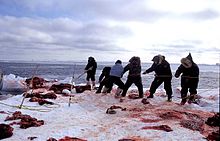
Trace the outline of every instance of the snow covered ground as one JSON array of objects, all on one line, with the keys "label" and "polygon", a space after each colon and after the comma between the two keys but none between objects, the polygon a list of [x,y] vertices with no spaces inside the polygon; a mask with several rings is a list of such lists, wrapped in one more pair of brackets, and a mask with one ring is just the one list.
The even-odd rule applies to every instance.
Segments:
[{"label": "snow covered ground", "polygon": [[[219,89],[212,89],[208,90],[202,89],[198,89],[198,94],[201,96],[199,105],[186,103],[184,106],[179,105],[181,100],[178,90],[174,93],[173,102],[166,102],[167,98],[163,89],[158,89],[153,99],[148,99],[149,104],[143,104],[141,99],[129,99],[127,96],[123,102],[122,102],[114,97],[113,93],[109,94],[96,94],[94,90],[75,94],[72,98],[70,106],[68,106],[69,98],[68,96],[57,95],[57,99],[48,101],[56,103],[55,105],[41,106],[35,102],[29,102],[29,98],[26,98],[24,102],[24,108],[20,109],[16,106],[20,105],[23,97],[20,95],[14,96],[5,100],[0,101],[1,110],[7,113],[0,113],[0,123],[10,124],[15,121],[4,121],[7,116],[11,116],[13,112],[20,111],[24,114],[27,114],[40,120],[44,120],[44,125],[37,127],[31,127],[26,129],[22,129],[16,124],[12,125],[13,129],[13,135],[9,138],[3,139],[3,141],[27,141],[31,139],[28,137],[35,137],[33,141],[45,141],[50,138],[61,139],[65,137],[65,136],[74,137],[90,141],[116,141],[124,139],[130,139],[130,141],[156,141],[160,140],[167,141],[191,141],[206,140],[207,135],[214,129],[205,124],[204,124],[208,117],[214,116],[214,112],[219,112]],[[127,110],[115,109],[116,113],[114,114],[106,114],[106,110],[114,105],[122,107]],[[184,126],[185,121],[191,121],[196,122],[191,129]],[[170,127],[172,131],[159,130],[162,124]],[[203,125],[196,129],[197,123],[202,121]]]}]

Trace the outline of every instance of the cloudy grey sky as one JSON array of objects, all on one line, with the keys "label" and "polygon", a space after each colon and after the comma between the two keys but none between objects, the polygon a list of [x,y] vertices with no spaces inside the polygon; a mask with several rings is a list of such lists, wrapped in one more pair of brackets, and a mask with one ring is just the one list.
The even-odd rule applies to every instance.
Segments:
[{"label": "cloudy grey sky", "polygon": [[171,63],[179,63],[181,58],[186,56],[191,52],[195,62],[199,63],[212,64],[219,62],[220,58],[220,7],[220,0],[0,0],[0,60],[23,60],[46,61],[77,61],[86,60],[90,56],[94,56],[97,61],[114,61],[119,58],[123,61],[127,61],[133,56],[140,56],[143,62],[150,62],[153,56],[159,54],[165,55],[167,60]]}]

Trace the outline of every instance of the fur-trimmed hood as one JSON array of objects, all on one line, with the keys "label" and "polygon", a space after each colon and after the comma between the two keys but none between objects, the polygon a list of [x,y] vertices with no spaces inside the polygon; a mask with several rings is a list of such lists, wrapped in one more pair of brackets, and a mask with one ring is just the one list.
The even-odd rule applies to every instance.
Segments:
[{"label": "fur-trimmed hood", "polygon": [[129,60],[129,63],[133,66],[140,66],[141,64],[140,57],[134,56]]},{"label": "fur-trimmed hood", "polygon": [[152,60],[155,64],[161,64],[164,59],[165,61],[165,56],[159,54],[159,55],[154,56]]},{"label": "fur-trimmed hood", "polygon": [[189,68],[192,67],[193,63],[194,63],[190,52],[189,55],[186,57],[181,59],[181,63],[185,68]]}]

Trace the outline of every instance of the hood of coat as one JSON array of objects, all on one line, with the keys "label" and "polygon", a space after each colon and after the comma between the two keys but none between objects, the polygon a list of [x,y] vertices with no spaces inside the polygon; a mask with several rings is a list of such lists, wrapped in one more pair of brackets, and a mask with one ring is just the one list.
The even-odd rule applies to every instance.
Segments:
[{"label": "hood of coat", "polygon": [[165,61],[165,56],[161,55],[157,55],[153,57],[152,61],[156,64],[161,64],[164,59]]},{"label": "hood of coat", "polygon": [[186,57],[181,59],[181,63],[185,68],[189,68],[192,67],[193,61],[191,54],[190,52],[189,55]]},{"label": "hood of coat", "polygon": [[90,56],[88,59],[88,62],[95,62],[95,58]]},{"label": "hood of coat", "polygon": [[140,57],[134,56],[129,60],[130,65],[133,66],[138,67],[136,66],[141,66],[141,62]]}]

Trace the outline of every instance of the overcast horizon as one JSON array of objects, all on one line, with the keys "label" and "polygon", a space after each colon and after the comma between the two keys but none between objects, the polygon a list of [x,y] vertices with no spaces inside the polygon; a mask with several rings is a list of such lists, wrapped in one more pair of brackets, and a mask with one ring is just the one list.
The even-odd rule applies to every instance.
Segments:
[{"label": "overcast horizon", "polygon": [[169,63],[180,63],[180,59],[187,56],[190,51],[195,63],[202,64],[213,64],[220,63],[220,27],[220,17],[219,0],[145,0],[138,1],[132,0],[61,0],[0,0],[0,60],[60,61],[85,61],[89,56],[93,56],[98,62],[105,61],[109,61],[113,62],[118,59],[126,62],[133,56],[140,56],[142,62],[151,62],[152,57],[158,54],[164,55]]}]

